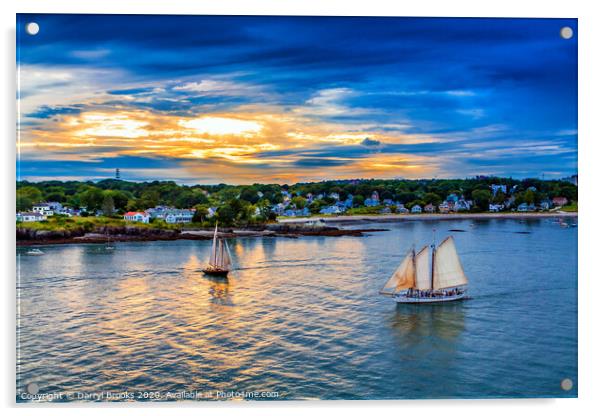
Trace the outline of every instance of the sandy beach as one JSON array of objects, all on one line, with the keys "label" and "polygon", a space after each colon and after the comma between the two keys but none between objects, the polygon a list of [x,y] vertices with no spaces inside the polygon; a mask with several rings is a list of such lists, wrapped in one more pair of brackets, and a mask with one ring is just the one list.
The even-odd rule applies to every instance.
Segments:
[{"label": "sandy beach", "polygon": [[298,224],[322,220],[328,223],[378,222],[386,222],[432,220],[484,219],[526,219],[549,218],[577,218],[578,212],[571,212],[555,211],[557,212],[533,213],[474,213],[452,214],[393,214],[371,215],[328,216],[321,216],[297,218],[289,218],[277,219],[281,223]]}]

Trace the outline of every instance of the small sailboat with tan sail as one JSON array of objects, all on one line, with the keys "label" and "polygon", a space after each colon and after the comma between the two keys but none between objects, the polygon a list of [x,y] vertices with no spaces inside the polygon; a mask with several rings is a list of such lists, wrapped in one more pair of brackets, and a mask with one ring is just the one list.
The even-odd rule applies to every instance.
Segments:
[{"label": "small sailboat with tan sail", "polygon": [[409,252],[379,293],[391,297],[398,303],[432,303],[453,301],[462,299],[467,296],[466,288],[468,281],[457,253],[453,237],[449,236],[436,247],[434,242],[430,247],[425,246],[417,252],[413,249]]},{"label": "small sailboat with tan sail", "polygon": [[218,227],[216,223],[210,257],[208,265],[202,270],[206,275],[221,276],[226,277],[231,269],[232,264],[229,246],[225,240],[221,238],[218,238]]}]

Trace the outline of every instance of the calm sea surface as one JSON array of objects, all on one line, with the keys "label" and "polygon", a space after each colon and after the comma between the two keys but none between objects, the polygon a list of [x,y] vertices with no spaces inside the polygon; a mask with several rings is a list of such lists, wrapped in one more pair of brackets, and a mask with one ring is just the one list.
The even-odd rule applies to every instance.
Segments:
[{"label": "calm sea surface", "polygon": [[[40,394],[64,392],[77,399],[77,393],[132,392],[136,401],[150,399],[141,392],[158,392],[164,400],[167,392],[278,392],[278,399],[378,399],[476,397],[576,397],[577,388],[577,228],[563,228],[548,219],[524,221],[499,220],[418,221],[361,226],[390,229],[363,237],[248,238],[229,241],[236,269],[227,281],[205,277],[200,270],[209,255],[211,241],[178,241],[142,243],[118,243],[112,252],[99,245],[43,246],[45,256],[26,256],[27,248],[18,248],[18,312],[17,401],[30,383],[36,383]],[[470,300],[447,305],[399,305],[377,293],[411,246],[430,243],[434,226],[439,238],[452,234],[469,281]],[[567,377],[575,383],[571,391],[562,391],[560,382]]]}]

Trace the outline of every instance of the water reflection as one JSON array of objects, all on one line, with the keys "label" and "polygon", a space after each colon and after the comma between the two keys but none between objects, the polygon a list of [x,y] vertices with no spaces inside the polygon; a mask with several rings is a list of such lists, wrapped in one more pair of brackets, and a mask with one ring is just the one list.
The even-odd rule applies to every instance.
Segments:
[{"label": "water reflection", "polygon": [[[557,395],[558,373],[576,379],[576,228],[562,229],[555,223],[538,224],[528,236],[514,233],[526,229],[525,223],[497,221],[412,222],[377,226],[391,230],[364,237],[277,239],[244,238],[231,241],[235,269],[227,279],[205,276],[201,270],[208,257],[212,241],[184,241],[120,243],[114,251],[102,252],[100,244],[45,247],[45,256],[20,256],[18,343],[20,347],[18,385],[23,386],[35,379],[43,392],[66,390],[90,391],[157,390],[278,390],[284,398],[365,398],[444,397],[451,394],[495,396],[512,393]],[[378,291],[412,245],[431,242],[433,228],[467,230],[454,236],[475,299],[466,302],[435,305],[401,305],[378,295]],[[537,292],[537,310],[528,294]],[[555,337],[540,337],[542,333],[553,333]]]},{"label": "water reflection", "polygon": [[437,305],[397,304],[395,312],[390,321],[390,325],[394,333],[402,338],[410,340],[419,340],[428,337],[435,337],[449,341],[452,341],[461,335],[465,329],[465,302],[449,302],[451,303]]}]

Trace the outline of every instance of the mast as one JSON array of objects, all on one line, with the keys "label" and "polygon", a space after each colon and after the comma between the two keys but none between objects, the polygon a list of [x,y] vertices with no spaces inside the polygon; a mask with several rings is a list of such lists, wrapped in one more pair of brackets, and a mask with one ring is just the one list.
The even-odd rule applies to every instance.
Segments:
[{"label": "mast", "polygon": [[217,234],[218,226],[216,221],[216,226],[215,228],[213,240],[211,253],[210,258],[210,263],[211,265],[215,265],[216,263],[216,254]]},{"label": "mast", "polygon": [[435,261],[436,245],[436,241],[435,234],[436,230],[434,228],[433,231],[433,243],[431,247],[432,247],[431,266],[431,271],[430,269],[431,275],[431,290],[434,290],[434,275]]}]

